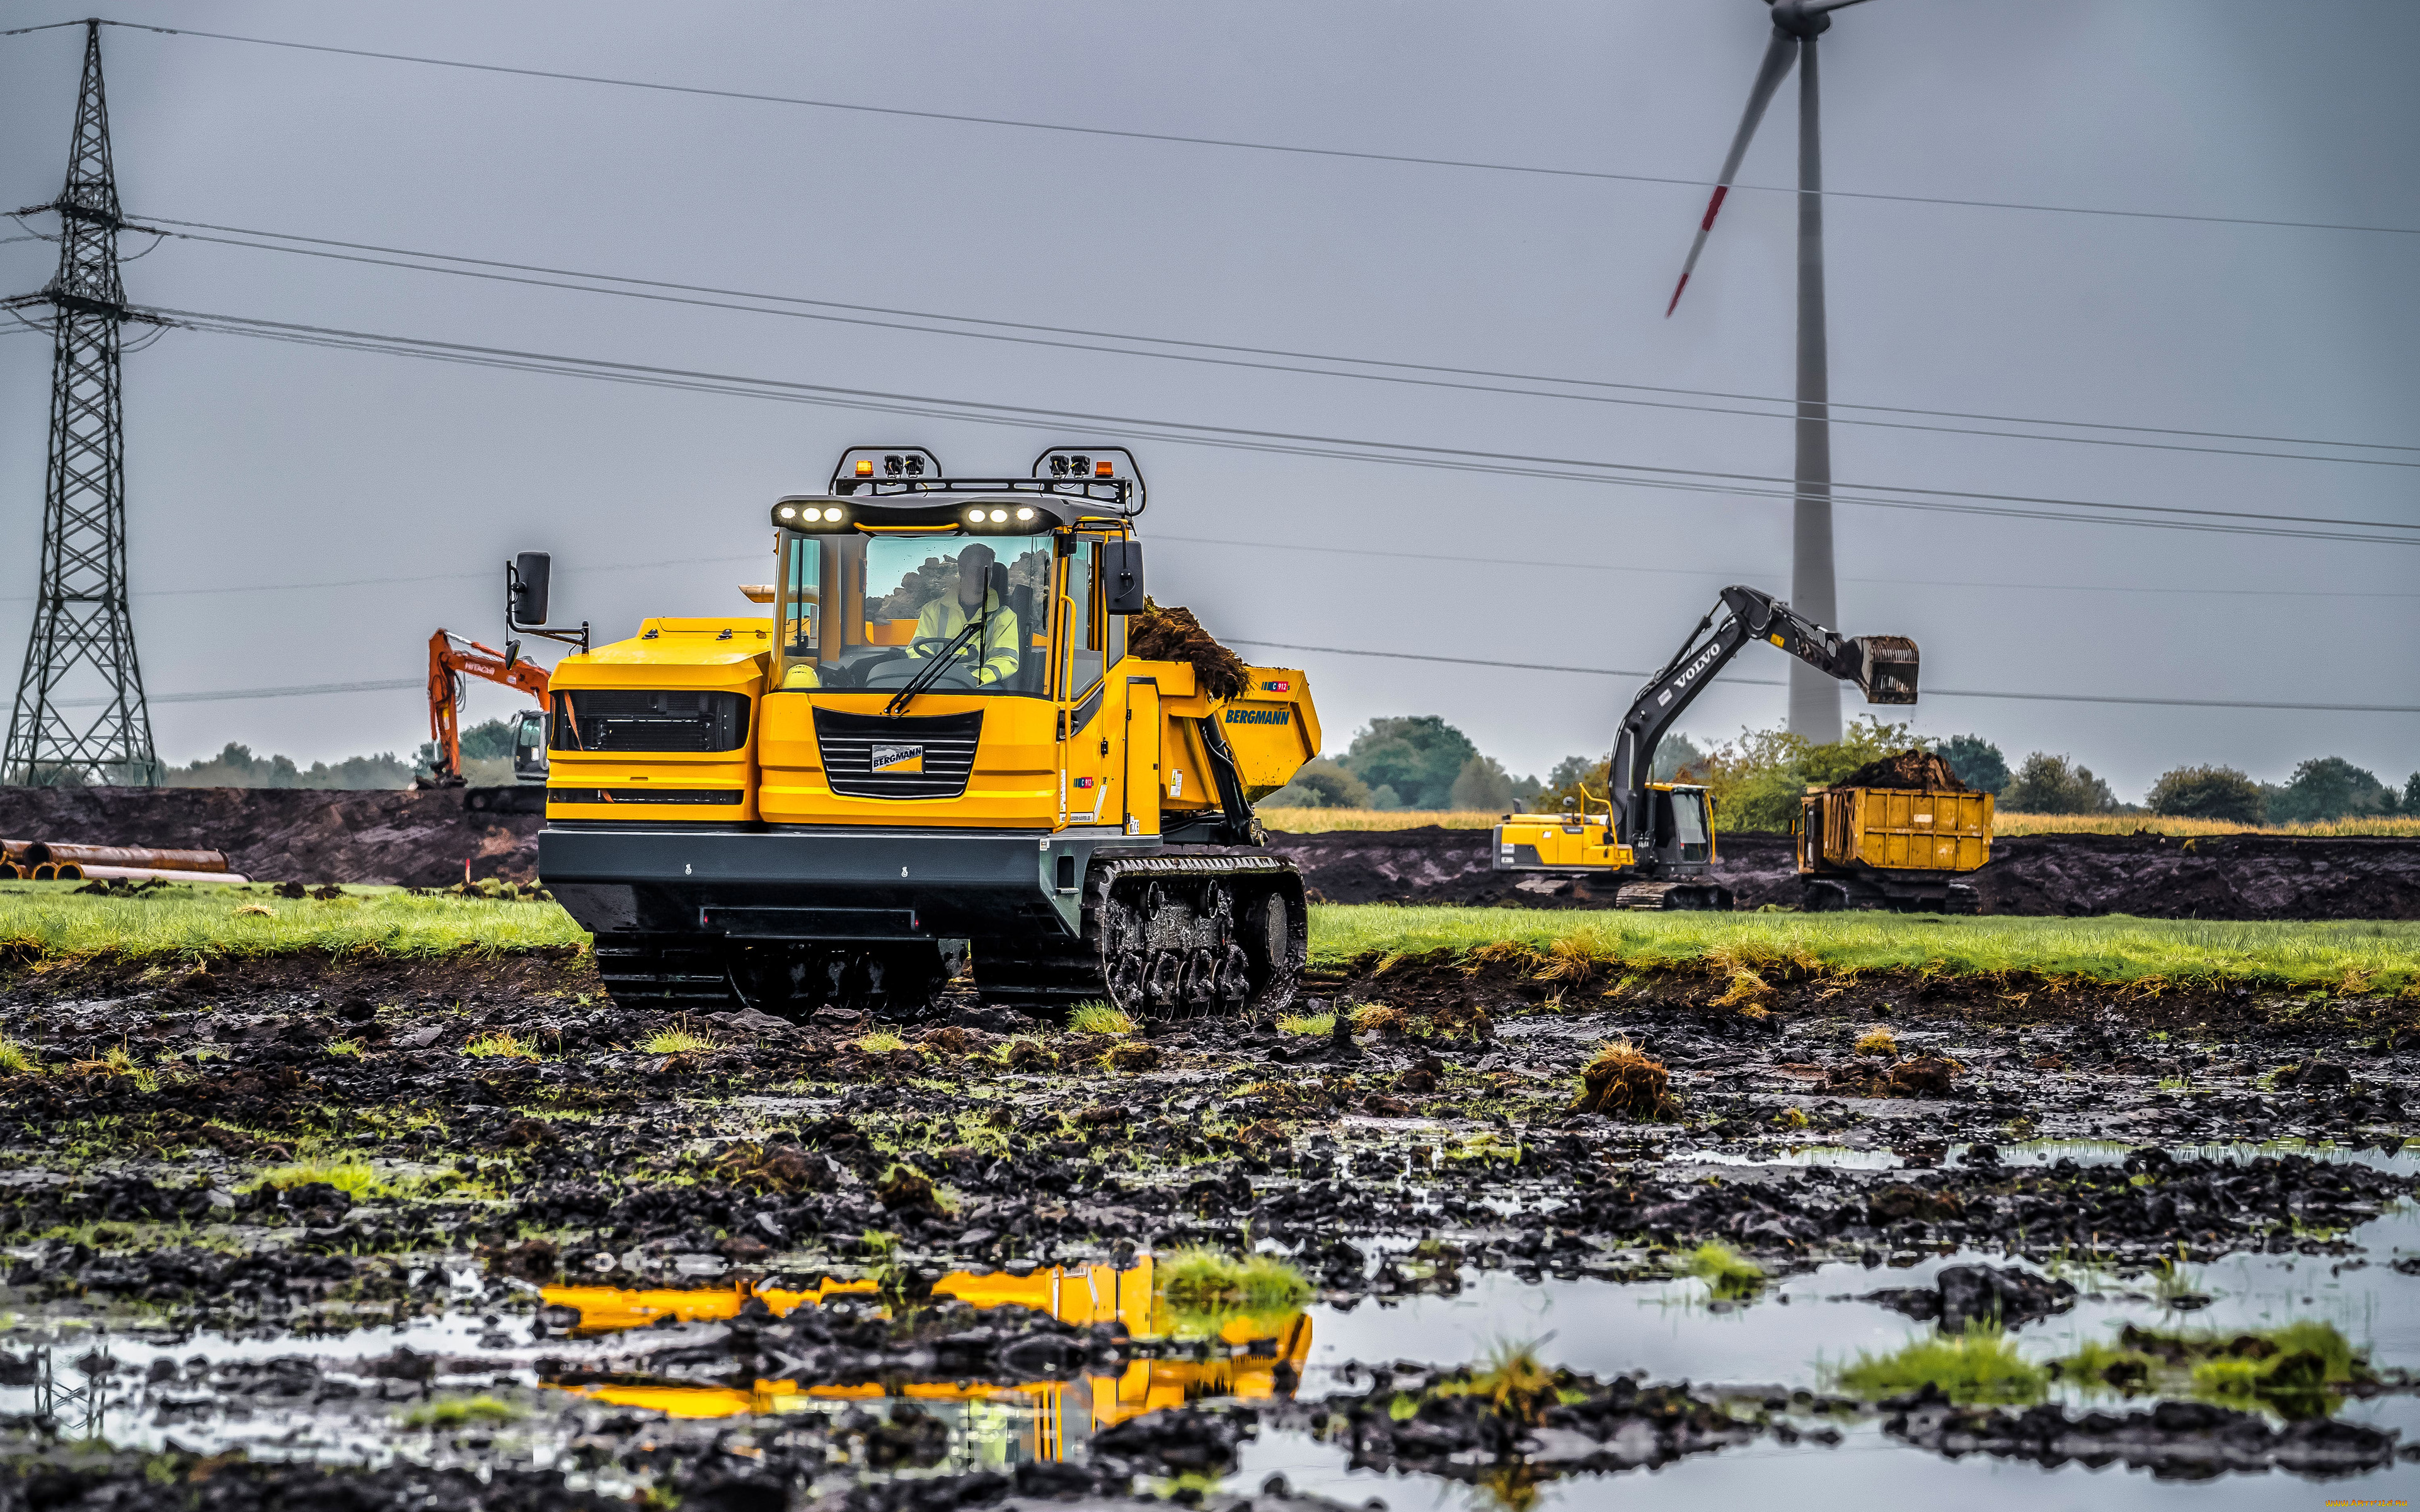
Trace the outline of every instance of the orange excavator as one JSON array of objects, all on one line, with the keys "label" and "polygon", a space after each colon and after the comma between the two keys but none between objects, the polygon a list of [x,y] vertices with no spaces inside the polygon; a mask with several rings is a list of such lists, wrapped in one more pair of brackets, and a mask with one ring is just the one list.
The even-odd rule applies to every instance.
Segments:
[{"label": "orange excavator", "polygon": [[[459,712],[469,678],[476,677],[524,691],[540,706],[520,714],[514,751],[516,776],[521,783],[544,784],[546,770],[545,709],[549,700],[550,673],[541,664],[519,659],[517,641],[506,654],[440,628],[429,639],[428,701],[433,748],[432,772],[417,780],[425,788],[460,787],[466,783],[461,771]],[[473,789],[472,808],[482,810],[542,811],[542,802],[514,803],[516,789]]]}]

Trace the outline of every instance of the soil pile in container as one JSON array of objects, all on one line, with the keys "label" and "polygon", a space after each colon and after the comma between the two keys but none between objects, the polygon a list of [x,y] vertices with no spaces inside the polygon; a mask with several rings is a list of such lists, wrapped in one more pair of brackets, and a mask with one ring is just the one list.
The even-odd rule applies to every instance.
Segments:
[{"label": "soil pile in container", "polygon": [[1206,632],[1192,612],[1184,607],[1162,608],[1147,597],[1143,613],[1131,617],[1128,630],[1130,654],[1144,659],[1184,662],[1194,667],[1201,690],[1213,699],[1232,699],[1244,691],[1249,681],[1243,659]]},{"label": "soil pile in container", "polygon": [[1832,785],[1836,789],[1867,788],[1871,789],[1970,792],[1947,763],[1936,754],[1911,748],[1904,751],[1866,764]]}]

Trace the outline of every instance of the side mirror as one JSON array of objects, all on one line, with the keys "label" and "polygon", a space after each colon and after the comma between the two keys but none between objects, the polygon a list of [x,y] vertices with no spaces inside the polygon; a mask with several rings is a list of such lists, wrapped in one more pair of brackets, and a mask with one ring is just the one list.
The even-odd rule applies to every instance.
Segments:
[{"label": "side mirror", "polygon": [[519,625],[543,625],[548,616],[551,554],[544,552],[520,552],[508,571],[510,618]]},{"label": "side mirror", "polygon": [[1143,611],[1145,596],[1141,543],[1138,540],[1127,539],[1104,543],[1102,560],[1103,584],[1108,612],[1122,615],[1135,614]]}]

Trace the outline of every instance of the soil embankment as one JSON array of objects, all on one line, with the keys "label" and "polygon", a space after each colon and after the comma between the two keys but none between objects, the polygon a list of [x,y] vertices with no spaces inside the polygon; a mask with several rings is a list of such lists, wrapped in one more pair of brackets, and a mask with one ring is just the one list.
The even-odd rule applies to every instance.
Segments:
[{"label": "soil embankment", "polygon": [[[2420,842],[2399,838],[2312,838],[2249,835],[2191,838],[2075,834],[1995,839],[1993,862],[1973,878],[1986,914],[2044,916],[2124,915],[2226,919],[2420,918]],[[1326,901],[1578,908],[1610,906],[1614,887],[1543,874],[1490,871],[1490,831],[1432,828],[1271,835],[1271,846],[1292,856]],[[1797,904],[1798,892],[1791,838],[1778,833],[1722,834],[1715,877],[1732,888],[1741,907]]]},{"label": "soil embankment", "polygon": [[462,789],[360,791],[186,788],[170,789],[0,787],[0,837],[100,844],[222,850],[234,871],[256,880],[442,886],[472,877],[534,881],[539,816],[468,813]]},{"label": "soil embankment", "polygon": [[[467,812],[462,790],[349,792],[245,789],[0,788],[0,836],[96,844],[223,849],[236,871],[259,880],[440,886],[471,877],[534,881],[538,816]],[[2043,916],[2116,914],[2218,919],[2420,918],[2420,841],[2397,838],[2106,836],[2076,834],[1998,838],[1993,862],[1974,878],[1986,914]],[[1321,899],[1340,903],[1391,903],[1575,908],[1610,907],[1613,887],[1544,874],[1492,872],[1489,831],[1429,826],[1393,831],[1272,832],[1271,848],[1294,857]],[[1741,907],[1797,903],[1798,889],[1789,836],[1738,831],[1720,836],[1716,877],[1733,889]]]}]

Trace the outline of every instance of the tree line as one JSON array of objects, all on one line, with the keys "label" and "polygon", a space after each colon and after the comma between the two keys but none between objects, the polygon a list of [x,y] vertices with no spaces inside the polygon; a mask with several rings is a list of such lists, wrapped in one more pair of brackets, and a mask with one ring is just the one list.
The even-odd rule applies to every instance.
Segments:
[{"label": "tree line", "polygon": [[[2420,771],[2397,786],[2337,755],[2302,761],[2282,781],[2260,781],[2232,766],[2180,766],[2161,776],[2142,804],[2120,803],[2105,780],[2067,754],[2033,750],[2012,768],[1999,747],[1978,734],[1962,734],[1923,745],[1906,724],[1885,724],[1869,717],[1853,721],[1840,741],[1817,746],[1783,730],[1744,731],[1736,741],[1703,748],[1685,734],[1670,734],[1659,745],[1652,779],[1704,783],[1714,795],[1727,828],[1782,829],[1791,824],[1805,788],[1834,784],[1868,763],[1915,748],[1938,754],[1968,787],[1993,794],[2002,811],[2050,814],[2143,813],[2250,824],[2292,824],[2372,816],[2420,815]],[[1446,810],[1559,810],[1566,804],[1601,811],[1609,768],[1606,755],[1577,754],[1561,759],[1544,777],[1514,777],[1441,716],[1373,718],[1339,756],[1314,758],[1284,787],[1262,800],[1268,807]]]}]

